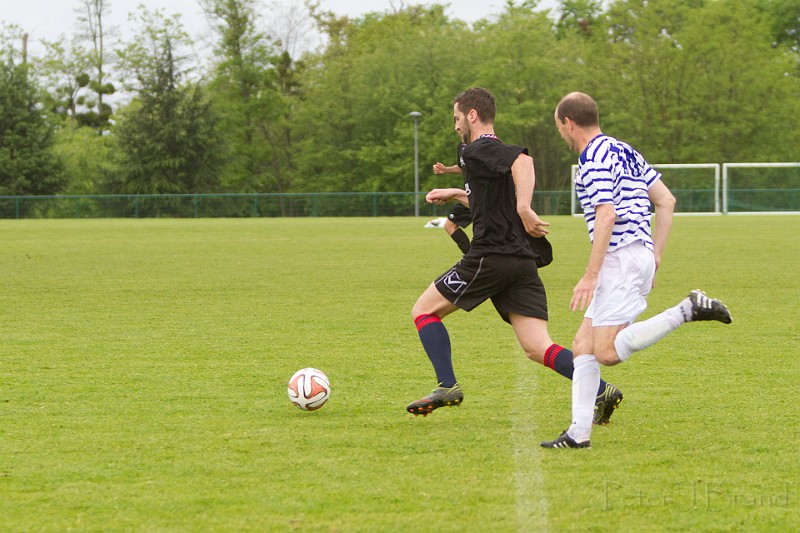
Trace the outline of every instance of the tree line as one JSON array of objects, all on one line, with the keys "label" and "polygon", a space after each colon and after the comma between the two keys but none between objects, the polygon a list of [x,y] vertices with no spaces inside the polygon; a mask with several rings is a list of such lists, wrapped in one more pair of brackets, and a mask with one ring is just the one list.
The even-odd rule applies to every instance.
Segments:
[{"label": "tree line", "polygon": [[[79,31],[44,45],[42,57],[28,57],[24,28],[3,26],[0,36],[0,195],[258,192],[357,192],[413,190],[414,124],[408,113],[418,111],[421,188],[458,184],[456,177],[433,176],[429,170],[434,161],[454,164],[458,139],[452,129],[452,97],[459,91],[476,84],[491,89],[498,102],[497,133],[503,141],[527,146],[535,160],[539,190],[568,189],[569,167],[574,161],[553,125],[553,111],[560,97],[574,89],[592,94],[600,104],[603,131],[632,142],[652,163],[763,161],[797,161],[800,156],[800,4],[793,0],[614,0],[562,0],[557,10],[540,9],[535,1],[508,1],[501,12],[472,24],[446,15],[444,5],[403,5],[391,12],[368,14],[354,19],[325,12],[307,0],[300,13],[265,8],[259,0],[197,0],[207,17],[212,43],[202,62],[192,58],[193,42],[178,16],[140,8],[131,18],[133,37],[115,42],[107,24],[110,0],[75,0]],[[324,36],[324,45],[297,54],[292,38],[310,28]]]}]

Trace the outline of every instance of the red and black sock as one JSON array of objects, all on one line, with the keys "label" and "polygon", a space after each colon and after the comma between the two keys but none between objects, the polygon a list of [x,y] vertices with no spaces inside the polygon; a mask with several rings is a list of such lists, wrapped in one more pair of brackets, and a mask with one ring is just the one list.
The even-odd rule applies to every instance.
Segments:
[{"label": "red and black sock", "polygon": [[[574,368],[573,365],[573,352],[565,347],[556,344],[552,344],[545,352],[543,364],[572,381]],[[606,386],[606,382],[601,379],[597,394],[604,393]]]},{"label": "red and black sock", "polygon": [[451,346],[448,332],[441,320],[438,316],[430,314],[422,314],[414,319],[422,345],[434,368],[438,383],[444,387],[453,387],[456,383],[451,357]]}]

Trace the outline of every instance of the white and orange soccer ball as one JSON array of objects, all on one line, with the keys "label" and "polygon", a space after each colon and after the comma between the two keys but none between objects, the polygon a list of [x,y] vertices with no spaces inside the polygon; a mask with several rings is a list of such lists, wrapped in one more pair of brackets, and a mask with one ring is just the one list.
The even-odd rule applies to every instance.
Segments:
[{"label": "white and orange soccer ball", "polygon": [[316,410],[320,408],[326,403],[330,396],[331,390],[329,379],[322,371],[314,368],[304,368],[296,372],[291,378],[288,384],[288,395],[290,400],[299,408],[303,410],[310,411]]}]

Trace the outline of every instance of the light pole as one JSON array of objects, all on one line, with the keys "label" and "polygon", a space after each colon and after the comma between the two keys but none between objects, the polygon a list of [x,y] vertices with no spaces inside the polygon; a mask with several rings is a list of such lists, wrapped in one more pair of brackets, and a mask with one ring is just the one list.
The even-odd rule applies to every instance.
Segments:
[{"label": "light pole", "polygon": [[414,166],[415,182],[414,197],[415,217],[419,217],[419,204],[418,200],[419,192],[419,165],[418,160],[419,156],[418,145],[418,121],[422,114],[416,111],[413,111],[408,114],[414,119]]}]

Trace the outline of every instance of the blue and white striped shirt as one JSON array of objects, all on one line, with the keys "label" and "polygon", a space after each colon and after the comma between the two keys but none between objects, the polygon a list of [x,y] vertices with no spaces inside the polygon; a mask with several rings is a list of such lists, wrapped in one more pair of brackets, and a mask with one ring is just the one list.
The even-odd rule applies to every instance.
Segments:
[{"label": "blue and white striped shirt", "polygon": [[640,240],[652,251],[653,245],[650,229],[651,206],[647,190],[661,177],[660,173],[653,169],[637,151],[627,144],[614,138],[601,134],[591,140],[586,148],[580,155],[575,181],[576,192],[583,210],[589,233],[589,237],[592,241],[597,204],[613,203],[616,218],[610,243],[609,250]]}]

